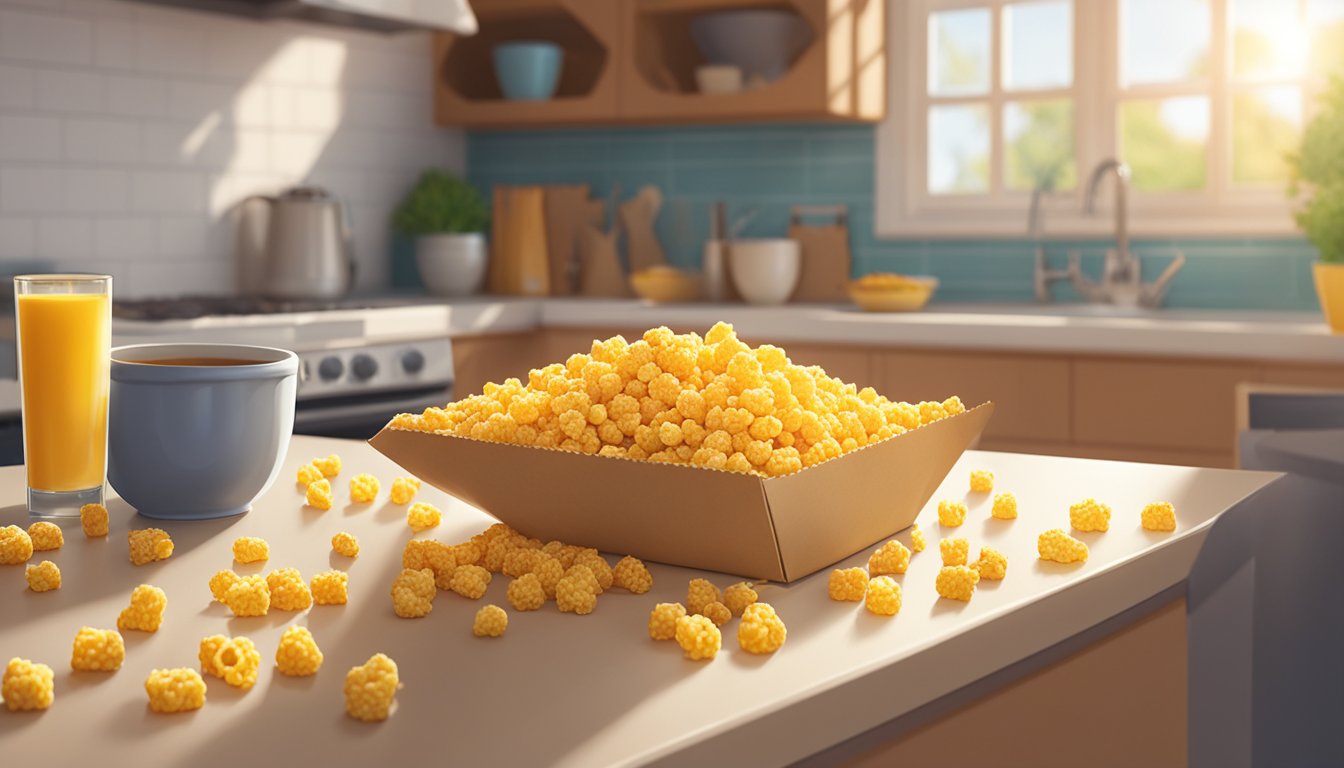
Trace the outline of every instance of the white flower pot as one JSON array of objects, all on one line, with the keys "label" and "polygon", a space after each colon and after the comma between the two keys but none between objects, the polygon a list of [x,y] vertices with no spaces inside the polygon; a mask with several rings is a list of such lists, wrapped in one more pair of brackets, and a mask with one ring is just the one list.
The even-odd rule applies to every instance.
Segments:
[{"label": "white flower pot", "polygon": [[442,233],[419,236],[416,240],[416,257],[418,269],[423,282],[432,295],[447,297],[467,296],[481,291],[486,276],[488,260],[485,237],[482,233]]}]

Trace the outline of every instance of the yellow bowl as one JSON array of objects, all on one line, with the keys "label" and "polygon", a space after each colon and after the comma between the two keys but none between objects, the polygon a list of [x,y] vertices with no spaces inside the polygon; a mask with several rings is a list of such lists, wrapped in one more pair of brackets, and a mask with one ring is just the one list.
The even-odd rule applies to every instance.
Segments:
[{"label": "yellow bowl", "polygon": [[856,281],[849,283],[849,293],[851,298],[862,310],[870,312],[895,312],[920,310],[927,304],[940,283],[936,277],[908,277],[903,285],[888,287],[872,287],[863,285]]},{"label": "yellow bowl", "polygon": [[655,267],[630,274],[630,285],[637,295],[646,300],[657,303],[685,303],[698,301],[700,297],[700,276],[667,267]]}]

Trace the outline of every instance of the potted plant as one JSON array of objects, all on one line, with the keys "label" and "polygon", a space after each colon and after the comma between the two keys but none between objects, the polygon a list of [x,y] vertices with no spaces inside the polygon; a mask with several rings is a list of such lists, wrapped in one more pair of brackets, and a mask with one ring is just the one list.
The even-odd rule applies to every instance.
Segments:
[{"label": "potted plant", "polygon": [[414,239],[417,265],[422,281],[432,294],[442,296],[464,296],[480,291],[487,269],[487,252],[484,232],[489,222],[489,210],[481,195],[469,183],[446,171],[431,169],[424,172],[393,214],[393,227],[399,233]]},{"label": "potted plant", "polygon": [[1320,259],[1313,266],[1313,277],[1323,313],[1333,332],[1344,333],[1344,80],[1335,76],[1322,96],[1319,112],[1305,129],[1299,151],[1289,157],[1291,172],[1290,193],[1295,195],[1304,188],[1310,194],[1295,216],[1298,225],[1318,250]]}]

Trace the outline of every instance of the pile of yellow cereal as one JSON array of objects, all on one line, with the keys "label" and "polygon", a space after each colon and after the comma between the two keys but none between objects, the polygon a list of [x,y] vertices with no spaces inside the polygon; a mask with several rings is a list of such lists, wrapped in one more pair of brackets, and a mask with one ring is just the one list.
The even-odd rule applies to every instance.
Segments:
[{"label": "pile of yellow cereal", "polygon": [[870,387],[861,389],[828,375],[821,367],[795,365],[780,347],[765,345],[753,348],[738,339],[732,325],[719,322],[704,336],[674,333],[666,327],[654,328],[632,344],[620,336],[593,342],[591,351],[530,372],[526,383],[516,379],[486,385],[483,393],[418,414],[399,414],[390,424],[394,428],[615,457],[690,465],[773,476],[788,474],[966,410],[958,397],[916,404],[889,401]]}]

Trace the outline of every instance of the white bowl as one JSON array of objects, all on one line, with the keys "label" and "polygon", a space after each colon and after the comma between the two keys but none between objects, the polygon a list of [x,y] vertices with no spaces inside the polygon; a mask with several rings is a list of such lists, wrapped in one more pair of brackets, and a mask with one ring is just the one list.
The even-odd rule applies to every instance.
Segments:
[{"label": "white bowl", "polygon": [[720,65],[713,64],[696,67],[695,74],[697,84],[700,92],[706,94],[730,94],[740,92],[743,87],[743,73],[740,67],[732,65]]},{"label": "white bowl", "polygon": [[728,262],[733,281],[739,292],[748,303],[759,305],[777,305],[785,303],[795,290],[800,276],[801,266],[801,251],[797,240],[779,238],[739,239],[730,241]]},{"label": "white bowl", "polygon": [[436,296],[450,297],[467,296],[478,292],[484,284],[487,268],[487,253],[484,235],[480,233],[445,233],[419,236],[416,240],[416,261],[421,278],[429,292]]},{"label": "white bowl", "polygon": [[809,24],[795,11],[784,9],[755,8],[712,11],[699,14],[692,18],[690,25],[692,39],[709,64],[732,64],[740,68],[747,79],[758,78],[768,83],[782,76],[811,42],[814,36]]}]

